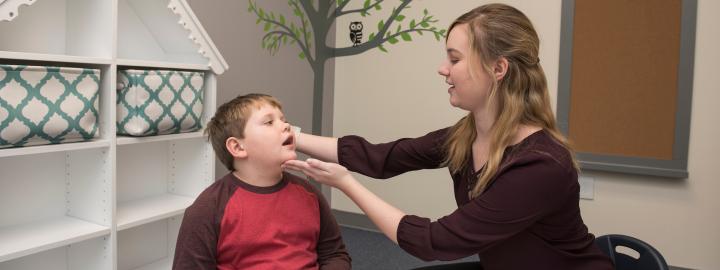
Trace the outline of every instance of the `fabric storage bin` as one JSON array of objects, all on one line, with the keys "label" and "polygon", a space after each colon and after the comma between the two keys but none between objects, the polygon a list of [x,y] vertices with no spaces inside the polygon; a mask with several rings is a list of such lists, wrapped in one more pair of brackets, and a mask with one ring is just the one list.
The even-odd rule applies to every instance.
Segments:
[{"label": "fabric storage bin", "polygon": [[11,65],[0,65],[0,148],[62,143],[89,140],[99,136],[98,118],[100,70],[96,69],[43,66]]},{"label": "fabric storage bin", "polygon": [[128,69],[118,71],[117,120],[117,133],[121,135],[140,136],[146,136],[189,132],[199,130],[202,126],[201,120],[203,108],[203,96],[204,72],[198,72],[167,70],[142,70]]}]

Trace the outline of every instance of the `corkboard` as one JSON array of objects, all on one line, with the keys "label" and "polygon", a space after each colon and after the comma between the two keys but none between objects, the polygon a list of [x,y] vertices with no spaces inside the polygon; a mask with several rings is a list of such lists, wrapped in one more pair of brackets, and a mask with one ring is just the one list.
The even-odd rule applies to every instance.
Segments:
[{"label": "corkboard", "polygon": [[668,160],[673,159],[673,145],[675,138],[678,89],[678,67],[680,59],[681,17],[681,0],[575,0],[573,27],[568,134],[577,151],[598,154]]}]

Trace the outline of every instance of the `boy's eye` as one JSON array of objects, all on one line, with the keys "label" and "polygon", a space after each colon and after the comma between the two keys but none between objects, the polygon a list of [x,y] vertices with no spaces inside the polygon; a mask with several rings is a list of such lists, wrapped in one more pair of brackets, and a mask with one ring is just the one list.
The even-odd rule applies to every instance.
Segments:
[{"label": "boy's eye", "polygon": [[272,125],[273,124],[273,120],[269,120],[264,123],[264,124],[268,125]]}]

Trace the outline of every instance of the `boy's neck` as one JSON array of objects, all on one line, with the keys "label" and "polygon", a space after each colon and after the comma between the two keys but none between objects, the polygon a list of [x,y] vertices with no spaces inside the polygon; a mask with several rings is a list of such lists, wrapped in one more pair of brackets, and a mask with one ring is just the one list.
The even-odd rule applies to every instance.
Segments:
[{"label": "boy's neck", "polygon": [[283,176],[282,170],[279,166],[275,169],[261,170],[254,166],[241,166],[236,166],[236,170],[232,172],[237,178],[244,182],[253,186],[262,187],[268,187],[273,186],[277,184],[282,180]]}]

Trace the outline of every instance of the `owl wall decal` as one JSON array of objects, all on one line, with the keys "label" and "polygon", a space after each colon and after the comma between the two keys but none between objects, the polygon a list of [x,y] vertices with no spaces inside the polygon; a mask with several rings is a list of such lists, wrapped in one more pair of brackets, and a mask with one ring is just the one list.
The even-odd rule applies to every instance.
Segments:
[{"label": "owl wall decal", "polygon": [[353,47],[360,45],[362,42],[362,36],[363,36],[362,32],[363,26],[362,22],[351,22],[349,26],[350,32],[350,39],[353,44]]}]

